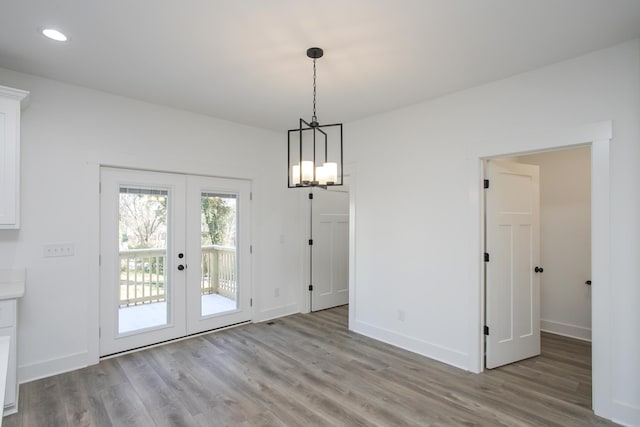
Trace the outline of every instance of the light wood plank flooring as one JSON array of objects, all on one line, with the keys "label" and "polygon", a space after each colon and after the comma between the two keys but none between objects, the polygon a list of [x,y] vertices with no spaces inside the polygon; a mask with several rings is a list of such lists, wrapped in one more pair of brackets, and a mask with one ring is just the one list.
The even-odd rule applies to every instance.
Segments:
[{"label": "light wood plank flooring", "polygon": [[95,366],[20,385],[20,413],[4,418],[4,427],[21,426],[301,426],[329,425],[333,426],[500,425],[513,426],[536,425],[615,425],[595,416],[590,409],[591,380],[589,343],[544,334],[542,356],[476,375],[347,331],[347,310],[345,306],[312,314],[298,314],[266,323],[246,325],[106,360]]}]

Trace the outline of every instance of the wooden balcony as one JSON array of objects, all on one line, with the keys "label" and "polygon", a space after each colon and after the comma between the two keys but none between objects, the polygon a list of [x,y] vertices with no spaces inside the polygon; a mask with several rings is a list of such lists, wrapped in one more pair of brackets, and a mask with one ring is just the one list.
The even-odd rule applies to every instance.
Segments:
[{"label": "wooden balcony", "polygon": [[[131,249],[120,251],[120,293],[119,304],[121,308],[153,303],[165,302],[165,273],[167,266],[165,249]],[[237,292],[235,248],[215,245],[202,246],[200,287],[202,295],[217,294],[235,300]]]}]

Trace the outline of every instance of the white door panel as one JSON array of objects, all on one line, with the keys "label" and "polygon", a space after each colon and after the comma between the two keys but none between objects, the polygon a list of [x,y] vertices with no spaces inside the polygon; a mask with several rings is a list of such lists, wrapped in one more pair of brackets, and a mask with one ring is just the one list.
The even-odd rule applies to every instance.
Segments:
[{"label": "white door panel", "polygon": [[322,190],[314,192],[312,215],[312,234],[313,238],[312,255],[312,281],[313,287],[311,309],[315,311],[346,304],[348,303],[348,291],[349,239],[349,194],[345,191],[331,191]]},{"label": "white door panel", "polygon": [[539,172],[537,166],[493,160],[487,162],[487,175],[490,185],[486,192],[486,250],[491,258],[486,264],[486,323],[490,332],[486,339],[486,368],[492,368],[538,355],[540,351],[540,296],[539,275],[533,271],[540,261],[539,240]]},{"label": "white door panel", "polygon": [[[202,199],[207,198],[225,201],[232,208],[227,225],[233,229],[234,238],[228,242],[220,242],[219,246],[203,239],[200,233],[189,233],[187,242],[190,261],[188,269],[187,309],[187,333],[191,334],[222,327],[250,320],[251,316],[250,270],[249,208],[250,181],[196,176],[188,176],[188,206],[202,206]],[[201,210],[188,210],[187,229],[200,229],[203,222]],[[207,230],[201,230],[205,235]]]},{"label": "white door panel", "polygon": [[[107,355],[163,341],[185,335],[186,329],[184,310],[185,275],[184,270],[178,270],[181,261],[177,256],[185,250],[184,238],[184,176],[179,175],[107,168],[101,168],[101,272],[100,297],[101,301],[100,354]],[[127,195],[138,196],[142,203],[127,206],[132,216],[150,214],[158,207],[157,201],[152,204],[144,202],[147,198],[158,197],[166,206],[166,215],[161,217],[166,226],[166,231],[157,230],[162,238],[155,242],[147,242],[147,250],[127,247],[130,240],[122,231],[120,208],[127,205],[125,200]],[[148,239],[149,235],[143,236],[154,224],[150,217],[148,222],[131,236],[131,242]],[[141,301],[156,301],[151,304],[145,304]],[[155,300],[150,297],[156,293]],[[161,263],[153,261],[163,259]]]}]

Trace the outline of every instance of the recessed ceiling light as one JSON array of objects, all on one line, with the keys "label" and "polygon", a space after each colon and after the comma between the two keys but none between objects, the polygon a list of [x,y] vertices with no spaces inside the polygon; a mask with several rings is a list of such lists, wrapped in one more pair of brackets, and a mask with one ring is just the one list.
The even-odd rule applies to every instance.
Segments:
[{"label": "recessed ceiling light", "polygon": [[64,34],[58,30],[50,28],[42,28],[40,31],[44,36],[52,40],[62,42],[66,42],[69,38]]}]

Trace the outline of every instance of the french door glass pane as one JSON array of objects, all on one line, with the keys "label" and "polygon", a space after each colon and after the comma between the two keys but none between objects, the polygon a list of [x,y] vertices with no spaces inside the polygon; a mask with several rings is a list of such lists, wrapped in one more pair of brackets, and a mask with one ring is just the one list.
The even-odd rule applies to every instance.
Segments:
[{"label": "french door glass pane", "polygon": [[237,195],[219,194],[202,192],[201,197],[201,259],[202,273],[200,282],[201,296],[201,316],[209,316],[238,309],[237,252]]},{"label": "french door glass pane", "polygon": [[168,284],[166,279],[167,257],[167,211],[169,194],[167,190],[124,187],[121,185],[119,193],[119,224],[120,284],[119,289],[118,332],[120,334],[166,325],[169,321],[167,304]]}]

